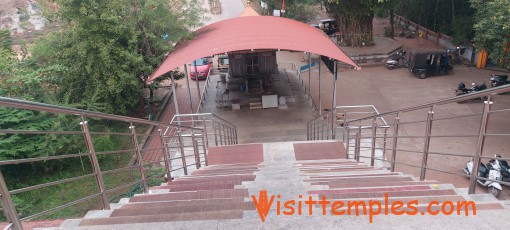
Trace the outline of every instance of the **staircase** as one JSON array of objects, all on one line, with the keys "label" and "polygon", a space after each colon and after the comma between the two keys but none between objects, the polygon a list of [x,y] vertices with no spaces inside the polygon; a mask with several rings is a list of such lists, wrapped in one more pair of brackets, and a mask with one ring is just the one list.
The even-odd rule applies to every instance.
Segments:
[{"label": "staircase", "polygon": [[[82,219],[71,219],[64,222],[59,229],[202,229],[206,228],[231,229],[283,228],[288,229],[336,229],[347,226],[351,228],[367,228],[371,217],[373,227],[378,228],[384,227],[397,228],[416,226],[436,226],[457,228],[483,225],[491,229],[503,228],[504,217],[508,215],[510,204],[500,202],[491,195],[486,194],[468,195],[466,189],[458,189],[447,183],[429,180],[420,181],[410,175],[369,166],[346,158],[347,153],[343,143],[335,141],[317,141],[313,142],[287,142],[209,147],[209,166],[194,171],[191,175],[185,176],[149,189],[149,193],[123,199],[117,204],[111,204],[112,210],[91,211]],[[383,206],[397,201],[408,202],[416,199],[418,213],[425,213],[427,209],[426,203],[433,201],[439,202],[433,211],[445,203],[471,200],[476,202],[477,216],[438,216],[425,215],[411,216],[380,215],[370,217],[366,215],[334,215],[329,209],[324,216],[322,206],[317,204],[309,209],[308,205],[303,205],[302,215],[283,215],[277,208],[276,201],[281,201],[281,209],[286,200],[307,200],[309,196],[318,202],[323,196],[331,202],[341,201],[346,203],[350,201],[380,201]],[[263,223],[251,196],[260,201],[260,193],[266,189],[269,196],[276,195]],[[348,211],[347,206],[336,210]],[[409,211],[406,206],[402,210]],[[309,210],[313,215],[309,217]]]}]

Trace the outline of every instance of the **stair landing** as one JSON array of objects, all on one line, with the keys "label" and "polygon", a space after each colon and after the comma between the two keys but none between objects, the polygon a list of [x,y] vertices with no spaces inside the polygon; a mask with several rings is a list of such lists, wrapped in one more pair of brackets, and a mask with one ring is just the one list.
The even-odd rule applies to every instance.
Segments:
[{"label": "stair landing", "polygon": [[[392,173],[384,169],[371,167],[364,164],[345,159],[345,150],[340,142],[323,141],[319,142],[286,142],[218,147],[210,152],[214,164],[195,171],[190,175],[179,178],[167,184],[152,188],[159,192],[155,194],[143,194],[114,205],[115,210],[99,211],[91,211],[82,219],[67,220],[57,229],[247,229],[365,229],[370,228],[415,229],[448,228],[478,229],[482,227],[490,229],[503,229],[507,227],[506,219],[509,214],[510,204],[500,202],[489,194],[467,195],[463,189],[456,189],[450,184],[437,181],[418,181],[415,177],[396,172]],[[323,197],[333,202],[365,201],[379,201],[383,204],[397,201],[408,202],[416,199],[421,205],[434,200],[440,203],[475,200],[477,209],[477,216],[441,215],[381,215],[373,216],[371,224],[368,215],[334,215],[329,209],[324,216],[321,205],[303,205],[302,215],[295,214],[288,216],[276,211],[278,201],[283,205],[287,200],[305,201],[310,197],[317,201]],[[252,199],[252,195],[260,201],[259,193],[265,189],[269,196],[274,195],[274,201],[263,223]],[[417,210],[421,213],[426,211],[426,206],[418,205]]]}]

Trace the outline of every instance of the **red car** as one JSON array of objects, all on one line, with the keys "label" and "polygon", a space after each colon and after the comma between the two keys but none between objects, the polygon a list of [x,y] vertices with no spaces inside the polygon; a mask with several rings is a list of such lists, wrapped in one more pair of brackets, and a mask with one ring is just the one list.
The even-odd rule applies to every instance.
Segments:
[{"label": "red car", "polygon": [[189,69],[190,77],[192,80],[196,80],[198,74],[198,80],[206,79],[208,76],[209,72],[212,67],[212,58],[206,57],[208,58],[201,58],[194,61],[189,65]]}]

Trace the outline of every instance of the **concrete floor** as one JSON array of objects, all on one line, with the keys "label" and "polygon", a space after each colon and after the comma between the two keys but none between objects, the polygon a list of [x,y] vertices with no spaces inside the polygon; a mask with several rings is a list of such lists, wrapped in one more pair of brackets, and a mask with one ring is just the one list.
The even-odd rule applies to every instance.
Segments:
[{"label": "concrete floor", "polygon": [[[359,71],[351,70],[339,73],[337,101],[337,105],[374,105],[382,113],[453,96],[453,92],[459,82],[487,82],[493,72],[460,65],[456,65],[454,75],[430,77],[426,79],[419,79],[404,68],[392,70],[388,70],[384,67],[366,67]],[[226,110],[216,107],[214,100],[207,100],[202,112],[211,112],[235,124],[238,128],[239,143],[255,143],[306,140],[306,123],[315,116],[310,103],[295,75],[290,70],[286,76],[283,68],[294,62],[298,66],[306,64],[301,52],[278,52],[278,60],[280,68],[280,78],[286,81],[288,89],[283,95],[294,94],[295,103],[288,103],[289,108],[285,110],[275,108],[254,110],[245,107],[240,110]],[[480,116],[434,122],[433,135],[454,135],[477,134],[480,123]],[[476,136],[467,138],[432,138],[430,151],[460,154],[471,156],[474,152],[476,145]],[[428,167],[460,174],[469,157],[461,157],[429,155]],[[462,104],[453,103],[435,108],[435,118],[462,115],[481,112],[483,103],[478,102]],[[489,156],[499,153],[506,157],[510,157],[510,142],[508,137],[488,137],[482,154]],[[510,133],[510,124],[507,113],[491,115],[487,133]],[[449,182],[458,187],[468,187],[468,180],[462,176],[442,173],[428,170],[426,179],[436,179]],[[323,71],[322,108],[331,108],[331,103],[333,84],[331,73]],[[418,151],[423,151],[423,140],[410,138],[399,140],[399,148]],[[401,126],[400,134],[412,136],[425,134],[424,123]],[[405,163],[419,165],[423,154],[404,152],[398,152],[398,159]],[[427,109],[419,111],[406,113],[401,116],[401,121],[426,120]],[[495,95],[493,109],[510,108],[510,95]],[[311,87],[314,100],[318,103],[318,70],[312,69]],[[397,164],[397,170],[419,176],[420,169]],[[208,93],[209,97],[216,94],[217,79],[212,80]],[[510,193],[507,188],[502,195],[502,199],[510,199]],[[308,72],[303,72],[304,84],[308,85]],[[385,118],[391,123],[394,116],[389,116]],[[485,188],[479,187],[478,192],[486,192]]]}]

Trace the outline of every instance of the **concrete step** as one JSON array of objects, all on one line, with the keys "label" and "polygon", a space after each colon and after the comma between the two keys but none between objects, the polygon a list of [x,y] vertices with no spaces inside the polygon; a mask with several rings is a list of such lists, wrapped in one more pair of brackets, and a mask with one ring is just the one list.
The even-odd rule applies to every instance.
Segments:
[{"label": "concrete step", "polygon": [[330,199],[347,199],[370,198],[383,198],[386,194],[390,197],[408,197],[431,196],[453,195],[457,195],[453,189],[435,190],[432,190],[410,190],[386,192],[364,192],[345,194],[329,194],[326,196]]},{"label": "concrete step", "polygon": [[317,194],[321,195],[338,194],[344,194],[363,193],[382,192],[405,191],[424,191],[432,189],[427,185],[403,185],[401,186],[384,187],[366,188],[358,188],[340,189],[320,190],[316,190],[308,191],[308,194]]},{"label": "concrete step", "polygon": [[374,173],[360,174],[354,174],[336,175],[330,176],[326,175],[318,176],[310,176],[310,179],[317,179],[321,180],[328,179],[339,179],[347,177],[357,177],[376,176],[390,176],[403,175],[400,173],[395,172],[393,173],[390,172],[386,173],[378,173],[372,174]]},{"label": "concrete step", "polygon": [[247,174],[251,174],[257,171],[260,171],[257,169],[236,169],[228,170],[230,169],[226,169],[222,170],[214,170],[210,171],[206,170],[200,171],[201,170],[192,171],[194,172],[190,175],[223,175],[242,174],[240,173]]},{"label": "concrete step", "polygon": [[216,190],[192,191],[177,192],[173,192],[160,194],[144,194],[132,197],[129,201],[132,202],[143,202],[162,201],[181,200],[204,199],[224,198],[241,197],[248,197],[248,190],[244,189],[220,189]]},{"label": "concrete step", "polygon": [[405,185],[421,185],[432,184],[436,184],[440,183],[436,181],[401,181],[397,182],[384,182],[364,183],[365,182],[357,183],[344,183],[336,182],[328,183],[329,188],[361,188],[382,187],[398,186]]},{"label": "concrete step", "polygon": [[185,213],[171,214],[157,215],[135,216],[131,216],[113,217],[107,218],[85,219],[80,222],[79,226],[109,225],[120,224],[148,223],[164,222],[181,221],[206,220],[237,219],[242,218],[243,214],[243,210],[224,210],[222,211],[218,211],[195,213]]},{"label": "concrete step", "polygon": [[337,179],[328,179],[321,181],[305,179],[304,182],[309,182],[313,185],[327,185],[330,183],[335,182],[346,183],[350,182],[355,183],[366,183],[368,184],[378,182],[387,182],[408,181],[413,181],[415,180],[411,177],[405,176],[378,176],[374,177],[352,177]]},{"label": "concrete step", "polygon": [[183,191],[191,191],[206,190],[227,189],[234,189],[234,185],[239,185],[243,182],[239,180],[235,181],[217,181],[207,182],[195,184],[188,184],[174,185],[172,184],[164,186],[159,186],[154,189],[169,189],[170,192]]},{"label": "concrete step", "polygon": [[244,198],[242,197],[234,197],[232,198],[225,198],[207,199],[185,200],[170,201],[148,202],[141,202],[124,204],[121,208],[124,209],[138,209],[149,208],[166,207],[170,207],[188,205],[212,204],[231,203],[236,203],[243,202]]},{"label": "concrete step", "polygon": [[234,203],[222,203],[202,204],[198,204],[184,205],[168,207],[163,206],[147,208],[140,208],[136,209],[130,208],[123,208],[112,211],[111,217],[128,216],[158,215],[170,214],[185,213],[196,213],[217,211],[230,210],[255,210],[255,206],[253,202],[236,202]]},{"label": "concrete step", "polygon": [[247,181],[251,181],[255,180],[256,176],[257,175],[247,174],[238,174],[236,175],[222,175],[210,176],[190,177],[185,177],[177,179],[171,182],[171,184],[184,184],[197,183],[201,183],[215,181],[236,180]]}]

